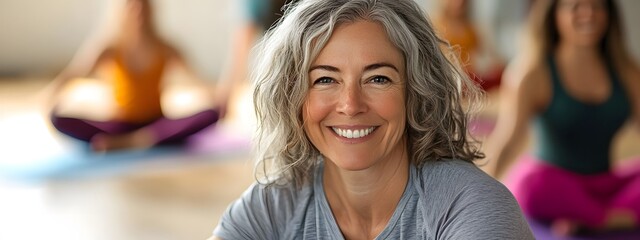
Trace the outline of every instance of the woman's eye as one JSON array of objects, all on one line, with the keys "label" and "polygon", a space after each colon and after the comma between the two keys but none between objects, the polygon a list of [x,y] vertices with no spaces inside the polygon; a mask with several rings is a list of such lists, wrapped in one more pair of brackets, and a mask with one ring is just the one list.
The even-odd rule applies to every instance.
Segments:
[{"label": "woman's eye", "polygon": [[370,79],[371,84],[372,83],[381,84],[385,84],[391,81],[390,80],[390,79],[384,76],[375,76]]},{"label": "woman's eye", "polygon": [[324,77],[320,78],[314,81],[314,84],[329,84],[335,82],[332,78],[327,77]]}]

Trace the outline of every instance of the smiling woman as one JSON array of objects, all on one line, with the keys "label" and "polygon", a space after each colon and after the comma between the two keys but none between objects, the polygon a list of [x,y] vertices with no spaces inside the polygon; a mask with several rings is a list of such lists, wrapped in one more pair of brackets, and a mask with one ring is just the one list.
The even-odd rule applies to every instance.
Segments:
[{"label": "smiling woman", "polygon": [[226,239],[459,239],[532,239],[531,234],[516,202],[505,187],[478,169],[472,162],[482,156],[466,133],[467,116],[461,105],[462,94],[468,99],[474,99],[477,91],[456,62],[450,62],[441,49],[444,42],[438,38],[429,21],[412,0],[304,0],[288,7],[283,19],[266,36],[257,49],[258,56],[253,77],[256,84],[254,96],[259,125],[257,149],[258,169],[264,177],[229,208],[214,231],[215,237]]},{"label": "smiling woman", "polygon": [[326,159],[330,159],[332,164],[326,165],[354,171],[375,168],[383,172],[386,165],[396,165],[407,161],[405,130],[406,115],[405,110],[405,87],[404,65],[402,54],[387,37],[383,27],[378,23],[367,21],[358,21],[353,23],[343,24],[337,27],[329,40],[312,65],[309,77],[309,90],[303,106],[303,115],[304,129],[313,145],[319,150]]},{"label": "smiling woman", "polygon": [[[508,66],[501,98],[505,100],[500,108],[497,127],[489,138],[488,151],[495,165],[490,171],[496,177],[504,179],[527,215],[533,219],[550,222],[554,232],[560,235],[574,234],[579,231],[608,231],[640,229],[640,158],[636,157],[626,160],[624,166],[616,166],[617,159],[612,158],[615,140],[627,122],[640,127],[640,69],[625,47],[621,14],[615,0],[538,0],[533,6],[529,21],[526,50]],[[518,147],[530,125],[535,136],[532,152],[520,157]]]}]

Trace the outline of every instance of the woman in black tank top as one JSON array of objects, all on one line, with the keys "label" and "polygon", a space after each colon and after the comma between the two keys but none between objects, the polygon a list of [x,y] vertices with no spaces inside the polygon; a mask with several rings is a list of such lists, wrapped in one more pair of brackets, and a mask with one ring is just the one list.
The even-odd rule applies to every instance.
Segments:
[{"label": "woman in black tank top", "polygon": [[524,211],[530,218],[551,223],[552,230],[558,234],[572,234],[579,230],[602,231],[625,229],[637,229],[640,218],[640,159],[625,162],[638,167],[625,167],[624,173],[612,166],[611,147],[613,138],[627,120],[632,119],[640,126],[640,71],[627,54],[622,39],[620,16],[613,0],[536,0],[530,13],[528,42],[519,58],[510,65],[504,78],[506,82],[501,90],[502,104],[496,128],[489,140],[487,155],[494,166],[488,171],[497,177],[502,177],[511,159],[516,158],[519,152],[515,150],[522,141],[531,121],[535,135],[533,153],[523,158],[505,181],[515,195]]}]

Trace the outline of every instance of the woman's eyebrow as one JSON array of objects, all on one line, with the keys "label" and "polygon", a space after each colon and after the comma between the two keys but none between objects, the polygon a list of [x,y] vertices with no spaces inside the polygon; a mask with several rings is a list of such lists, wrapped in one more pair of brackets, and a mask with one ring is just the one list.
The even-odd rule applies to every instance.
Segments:
[{"label": "woman's eyebrow", "polygon": [[364,69],[365,73],[367,71],[377,70],[376,69],[387,67],[392,69],[399,73],[399,72],[398,68],[394,65],[390,63],[382,62],[380,63],[376,63],[366,66]]},{"label": "woman's eyebrow", "polygon": [[[381,68],[387,67],[399,72],[398,68],[394,65],[390,63],[382,62],[378,63],[376,63],[368,65],[364,67],[364,71],[370,71],[375,70]],[[309,72],[320,69],[320,70],[324,70],[332,72],[340,72],[340,69],[336,67],[328,65],[315,65],[310,68]]]},{"label": "woman's eyebrow", "polygon": [[309,72],[320,69],[332,72],[340,72],[339,68],[333,66],[327,65],[315,65],[317,66],[312,66],[309,71]]}]

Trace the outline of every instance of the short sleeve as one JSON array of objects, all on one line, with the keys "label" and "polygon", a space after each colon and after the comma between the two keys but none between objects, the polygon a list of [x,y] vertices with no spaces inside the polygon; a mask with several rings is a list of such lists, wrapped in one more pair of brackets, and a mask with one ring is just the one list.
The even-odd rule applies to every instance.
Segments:
[{"label": "short sleeve", "polygon": [[453,187],[458,189],[446,212],[439,230],[440,239],[534,239],[532,234],[519,206],[510,191],[502,184],[478,169],[477,171],[464,172],[465,180],[459,182]]},{"label": "short sleeve", "polygon": [[465,190],[464,196],[461,196],[450,211],[451,215],[447,222],[443,232],[444,239],[534,239],[517,203],[510,193],[495,186],[481,186],[477,188]]},{"label": "short sleeve", "polygon": [[298,189],[291,184],[286,184],[280,185],[276,184],[266,185],[254,183],[240,198],[231,204],[221,218],[219,224],[214,230],[213,235],[227,240],[232,239],[280,239],[292,230],[290,222],[296,213],[294,209],[298,202],[303,201],[305,197],[308,199],[310,195],[309,188]]},{"label": "short sleeve", "polygon": [[476,240],[495,239],[534,239],[532,234],[519,206],[513,196],[507,188],[499,182],[485,173],[472,163],[460,160],[450,159],[445,159],[437,161],[426,161],[420,171],[416,185],[420,185],[419,190],[422,197],[422,210],[426,225],[430,228],[426,234],[432,239],[459,239],[463,240],[470,239]]},{"label": "short sleeve", "polygon": [[233,239],[278,239],[273,229],[277,229],[272,224],[270,216],[266,191],[265,187],[258,184],[253,184],[240,198],[231,204],[221,218],[219,224],[213,231],[213,235],[226,240]]}]

